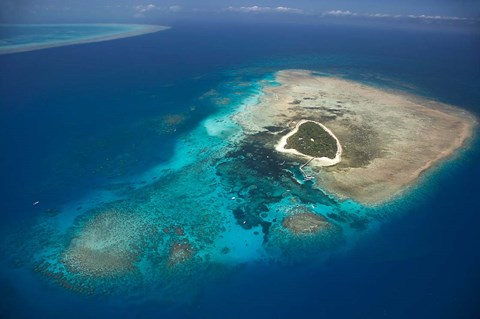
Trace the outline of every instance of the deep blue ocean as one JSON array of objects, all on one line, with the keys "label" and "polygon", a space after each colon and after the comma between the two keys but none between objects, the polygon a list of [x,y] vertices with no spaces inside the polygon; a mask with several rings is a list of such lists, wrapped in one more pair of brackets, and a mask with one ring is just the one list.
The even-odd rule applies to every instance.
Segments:
[{"label": "deep blue ocean", "polygon": [[[277,70],[292,68],[317,70],[377,85],[402,89],[463,108],[480,116],[480,35],[471,33],[339,26],[216,24],[180,24],[167,31],[112,41],[48,49],[0,56],[0,203],[2,239],[35,225],[38,217],[118,181],[139,175],[173,158],[177,141],[219,110],[199,97],[213,88],[225,95],[230,94],[228,84],[237,81],[251,82]],[[480,141],[475,137],[468,149],[430,174],[414,194],[394,203],[395,214],[384,218],[378,229],[363,236],[350,248],[321,261],[308,260],[290,265],[270,263],[253,263],[241,265],[231,274],[209,280],[186,302],[150,300],[146,295],[127,303],[122,297],[86,296],[59,287],[32,270],[26,262],[12,261],[13,244],[3,244],[0,256],[0,318],[365,318],[480,318],[480,200]],[[151,119],[162,119],[172,114],[182,114],[183,121],[172,130],[167,127],[160,134]]]}]

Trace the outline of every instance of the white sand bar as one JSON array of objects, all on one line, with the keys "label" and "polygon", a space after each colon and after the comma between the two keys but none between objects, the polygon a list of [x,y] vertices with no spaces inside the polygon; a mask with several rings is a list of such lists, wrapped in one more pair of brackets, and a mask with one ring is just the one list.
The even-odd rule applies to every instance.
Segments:
[{"label": "white sand bar", "polygon": [[[465,110],[436,101],[398,91],[382,89],[343,79],[315,74],[304,70],[287,70],[276,73],[276,81],[281,85],[266,87],[259,103],[247,107],[233,118],[243,127],[247,139],[250,134],[267,131],[267,127],[293,129],[292,123],[303,120],[310,120],[319,123],[335,137],[341,146],[341,160],[333,166],[326,167],[324,161],[313,161],[310,166],[316,178],[316,186],[342,199],[352,199],[365,205],[374,205],[383,203],[399,195],[416,182],[423,173],[443,160],[453,155],[469,141],[477,125],[477,118]],[[281,138],[278,134],[271,133],[271,141],[266,142],[266,147],[275,147],[284,153],[286,157],[297,157],[303,155],[282,148],[288,135]]]}]

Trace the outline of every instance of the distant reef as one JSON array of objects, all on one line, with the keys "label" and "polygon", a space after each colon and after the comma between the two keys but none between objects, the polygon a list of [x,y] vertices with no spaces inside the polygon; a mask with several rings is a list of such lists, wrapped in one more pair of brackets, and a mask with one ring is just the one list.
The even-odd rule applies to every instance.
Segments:
[{"label": "distant reef", "polygon": [[[55,25],[51,24],[46,25],[38,24],[33,25],[5,25],[0,27],[7,29],[22,29],[22,36],[18,38],[18,43],[15,36],[8,37],[8,31],[1,31],[5,34],[6,38],[2,39],[3,44],[0,47],[0,54],[8,54],[31,51],[50,48],[64,46],[106,41],[142,35],[166,30],[171,28],[167,26],[153,25],[121,24],[59,24]],[[80,31],[86,28],[96,28],[96,32],[85,33]],[[42,28],[42,32],[37,31]]]}]

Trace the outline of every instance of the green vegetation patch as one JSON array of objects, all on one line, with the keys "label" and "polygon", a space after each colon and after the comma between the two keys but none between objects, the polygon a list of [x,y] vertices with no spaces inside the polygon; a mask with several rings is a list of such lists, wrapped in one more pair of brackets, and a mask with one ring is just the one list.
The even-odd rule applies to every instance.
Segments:
[{"label": "green vegetation patch", "polygon": [[305,122],[299,126],[298,131],[287,139],[286,149],[294,149],[303,154],[315,157],[320,157],[335,158],[337,150],[337,142],[323,127],[313,122]]}]

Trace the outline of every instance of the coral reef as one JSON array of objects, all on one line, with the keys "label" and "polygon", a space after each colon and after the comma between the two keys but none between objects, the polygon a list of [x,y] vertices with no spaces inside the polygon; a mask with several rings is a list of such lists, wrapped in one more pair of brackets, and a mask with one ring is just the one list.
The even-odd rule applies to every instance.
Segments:
[{"label": "coral reef", "polygon": [[96,216],[86,224],[80,233],[72,239],[68,247],[61,256],[61,260],[69,272],[73,273],[77,273],[88,276],[101,277],[110,277],[117,276],[134,270],[134,263],[138,260],[141,253],[140,249],[141,229],[144,224],[143,220],[135,216],[117,211],[107,211]]},{"label": "coral reef", "polygon": [[285,217],[282,222],[282,226],[286,228],[293,233],[298,235],[302,235],[315,234],[325,230],[328,230],[331,226],[329,222],[323,217],[314,213],[310,212],[301,212],[296,214]]}]

